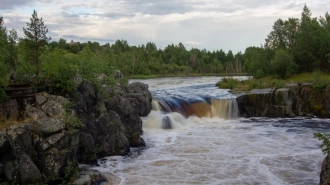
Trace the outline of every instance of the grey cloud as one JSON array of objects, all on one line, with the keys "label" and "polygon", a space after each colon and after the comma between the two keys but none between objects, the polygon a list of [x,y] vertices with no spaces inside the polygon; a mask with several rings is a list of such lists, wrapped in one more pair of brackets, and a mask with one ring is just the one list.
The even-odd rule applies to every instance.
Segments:
[{"label": "grey cloud", "polygon": [[0,8],[2,10],[10,10],[14,8],[16,6],[21,6],[34,2],[34,0],[2,0]]}]

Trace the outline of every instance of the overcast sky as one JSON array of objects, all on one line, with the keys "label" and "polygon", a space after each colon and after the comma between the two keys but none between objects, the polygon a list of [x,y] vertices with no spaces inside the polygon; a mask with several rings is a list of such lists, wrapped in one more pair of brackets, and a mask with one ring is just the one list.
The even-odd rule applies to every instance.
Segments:
[{"label": "overcast sky", "polygon": [[324,16],[325,12],[330,11],[330,0],[1,0],[0,7],[0,15],[4,18],[6,29],[17,29],[19,36],[23,37],[22,29],[29,20],[34,9],[38,12],[38,16],[42,17],[49,31],[47,36],[51,36],[53,41],[57,41],[61,38],[65,38],[69,43],[71,40],[83,42],[90,40],[103,44],[108,43],[112,44],[117,39],[127,40],[130,45],[141,45],[150,41],[155,43],[157,47],[163,49],[169,44],[182,42],[187,49],[194,48],[206,49],[211,51],[222,49],[226,52],[231,49],[234,53],[240,51],[244,52],[247,46],[260,46],[272,28],[273,23],[279,18],[286,19],[290,17],[299,18],[305,3],[312,12],[312,17]]}]

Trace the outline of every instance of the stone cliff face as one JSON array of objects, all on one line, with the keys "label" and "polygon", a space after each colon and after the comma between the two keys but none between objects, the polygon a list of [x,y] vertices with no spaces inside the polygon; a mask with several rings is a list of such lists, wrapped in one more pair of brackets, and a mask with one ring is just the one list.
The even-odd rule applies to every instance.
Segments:
[{"label": "stone cliff face", "polygon": [[329,86],[322,90],[317,90],[313,88],[313,84],[306,83],[301,85],[299,84],[288,84],[286,88],[274,89],[255,89],[248,92],[241,93],[237,93],[237,100],[241,116],[246,117],[282,117],[305,116],[330,117],[330,86]]},{"label": "stone cliff face", "polygon": [[[128,85],[128,88],[132,87],[142,90],[135,94],[140,99],[138,100],[133,96],[127,99],[127,93],[121,88],[102,87],[100,92],[97,93],[95,87],[90,82],[83,80],[77,91],[77,97],[75,100],[77,107],[76,107],[84,125],[81,130],[80,135],[79,159],[80,159],[86,162],[92,162],[96,160],[96,155],[124,155],[128,153],[131,147],[139,147],[145,145],[143,138],[141,138],[142,132],[142,121],[139,116],[140,109],[139,108],[144,106],[139,106],[135,109],[136,104],[131,105],[131,102],[142,102],[140,103],[151,107],[151,96],[147,85],[141,83]],[[148,110],[144,110],[146,116],[150,111],[151,109]]]},{"label": "stone cliff face", "polygon": [[329,153],[324,160],[322,166],[322,168],[320,176],[320,181],[319,185],[329,185],[330,183],[330,160]]},{"label": "stone cliff face", "polygon": [[10,182],[12,184],[29,184],[39,182],[50,183],[55,182],[65,175],[65,167],[71,163],[73,168],[77,166],[77,160],[76,156],[79,140],[79,132],[67,123],[67,116],[74,114],[74,111],[70,113],[65,113],[64,105],[70,101],[66,98],[50,95],[45,93],[37,94],[35,103],[26,105],[26,113],[29,119],[25,119],[26,123],[20,123],[0,131],[0,177],[2,181]]},{"label": "stone cliff face", "polygon": [[[40,93],[36,95],[34,102],[28,101],[25,102],[24,121],[14,120],[17,111],[15,109],[15,100],[11,100],[9,105],[13,105],[10,112],[6,109],[0,109],[6,112],[0,112],[2,114],[11,119],[13,126],[0,130],[0,182],[7,182],[11,184],[17,184],[46,183],[50,184],[61,182],[66,174],[65,167],[77,168],[78,162],[92,163],[96,162],[97,157],[112,155],[125,155],[130,151],[130,147],[139,147],[145,145],[142,135],[142,122],[139,115],[147,115],[151,109],[151,96],[147,85],[139,83],[129,85],[126,87],[117,86],[116,88],[108,87],[103,85],[98,92],[94,85],[86,80],[80,79],[75,96],[70,100],[60,96],[50,95],[46,93]],[[67,106],[73,103],[74,107]]]}]

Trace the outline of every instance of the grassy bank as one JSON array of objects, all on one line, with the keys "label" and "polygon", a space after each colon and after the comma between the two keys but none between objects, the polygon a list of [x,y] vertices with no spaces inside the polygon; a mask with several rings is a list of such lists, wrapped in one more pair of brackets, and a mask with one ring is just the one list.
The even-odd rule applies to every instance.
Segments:
[{"label": "grassy bank", "polygon": [[145,79],[156,78],[173,77],[188,77],[205,76],[248,76],[251,74],[245,73],[220,73],[222,74],[216,73],[212,74],[208,73],[206,74],[178,74],[160,75],[131,75],[130,74],[129,79]]},{"label": "grassy bank", "polygon": [[217,85],[220,88],[228,89],[243,90],[248,90],[262,88],[278,88],[285,87],[287,84],[292,83],[301,83],[299,84],[308,83],[313,83],[313,87],[320,90],[326,88],[326,86],[330,85],[330,74],[323,74],[320,72],[314,72],[312,73],[303,73],[295,75],[287,79],[278,79],[274,77],[266,77],[258,79],[254,79],[252,78],[247,80],[241,81],[236,79],[230,78],[223,79],[223,80],[218,82]]}]

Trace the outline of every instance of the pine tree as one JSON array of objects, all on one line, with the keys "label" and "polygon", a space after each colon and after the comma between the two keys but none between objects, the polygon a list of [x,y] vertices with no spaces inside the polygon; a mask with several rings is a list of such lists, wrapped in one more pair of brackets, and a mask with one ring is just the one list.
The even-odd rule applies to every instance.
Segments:
[{"label": "pine tree", "polygon": [[34,62],[36,70],[35,75],[36,73],[36,77],[39,77],[39,66],[40,62],[39,58],[40,56],[44,51],[45,47],[51,39],[52,38],[45,36],[48,32],[48,30],[43,21],[42,18],[38,18],[37,12],[34,9],[34,11],[31,18],[30,19],[30,23],[26,23],[27,25],[27,29],[23,28],[23,30],[25,35],[25,39],[28,41],[27,48],[26,48],[29,52],[30,60]]}]

